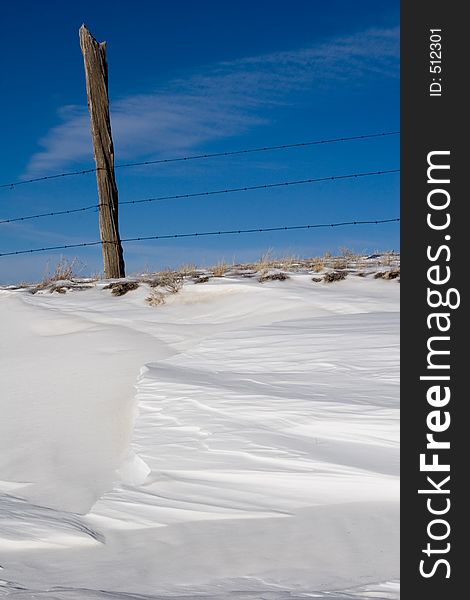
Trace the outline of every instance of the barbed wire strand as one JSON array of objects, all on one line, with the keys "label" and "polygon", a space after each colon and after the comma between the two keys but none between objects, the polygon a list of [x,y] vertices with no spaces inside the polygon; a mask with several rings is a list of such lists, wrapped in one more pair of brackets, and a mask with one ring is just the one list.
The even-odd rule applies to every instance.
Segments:
[{"label": "barbed wire strand", "polygon": [[396,135],[400,133],[398,130],[391,132],[387,132],[346,137],[333,138],[329,139],[303,142],[262,147],[232,151],[195,155],[166,159],[159,159],[148,161],[137,162],[120,164],[115,166],[115,169],[164,163],[177,162],[229,156],[252,153],[312,146],[324,144],[366,139]]},{"label": "barbed wire strand", "polygon": [[399,172],[400,169],[387,170],[359,173],[335,176],[331,176],[302,180],[298,180],[268,184],[262,184],[251,186],[244,186],[236,188],[231,188],[204,192],[200,192],[170,196],[143,199],[139,200],[121,202],[120,205],[124,205],[176,199],[190,198],[220,194],[250,191],[262,189],[267,189],[279,187],[285,187],[293,185],[309,184],[321,182],[372,176],[376,176]]},{"label": "barbed wire strand", "polygon": [[1,219],[0,224],[3,224],[16,222],[29,220],[38,218],[51,217],[62,215],[75,213],[79,212],[83,212],[94,209],[98,208],[100,206],[97,204],[87,206],[75,209],[71,209],[60,211],[42,213],[20,217],[2,220]]},{"label": "barbed wire strand", "polygon": [[[170,239],[224,235],[281,231],[324,228],[356,225],[377,224],[399,222],[401,218],[393,218],[391,219],[360,220],[321,224],[290,226],[262,228],[241,229],[191,233],[169,234],[149,236],[144,236],[121,239],[120,243],[154,240]],[[74,244],[67,244],[60,246],[54,246],[24,250],[0,253],[0,257],[34,253],[48,251],[93,246],[99,245],[105,243],[118,243],[120,242],[100,241],[93,241]]]},{"label": "barbed wire strand", "polygon": [[[325,177],[276,183],[247,186],[202,192],[157,197],[119,202],[119,206],[171,200],[184,199],[230,193],[250,191],[280,187],[285,187],[294,185],[309,184],[330,181],[376,176],[394,173],[398,173],[401,169],[386,170]],[[10,223],[40,218],[64,215],[96,209],[107,204],[95,204],[74,209],[52,212],[48,212],[0,220],[0,225]]]},{"label": "barbed wire strand", "polygon": [[[333,143],[360,140],[398,135],[401,131],[394,131],[390,132],[385,132],[327,139],[295,143],[291,144],[286,144],[231,151],[203,154],[138,162],[132,162],[115,165],[114,169],[120,169],[141,166],[187,161],[230,156],[276,150],[296,148]],[[22,181],[0,184],[0,188],[7,188],[12,189],[20,185],[66,177],[82,175],[96,172],[104,168],[93,168],[67,172],[27,179]]]}]

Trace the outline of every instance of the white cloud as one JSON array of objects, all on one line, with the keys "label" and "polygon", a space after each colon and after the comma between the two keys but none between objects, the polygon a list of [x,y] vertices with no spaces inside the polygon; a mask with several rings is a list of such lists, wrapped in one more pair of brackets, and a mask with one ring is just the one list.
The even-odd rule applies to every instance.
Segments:
[{"label": "white cloud", "polygon": [[[311,93],[349,79],[357,85],[365,77],[398,77],[398,28],[387,29],[373,29],[347,37],[339,38],[308,48],[279,52],[219,63],[185,79],[174,80],[152,94],[135,94],[112,102],[111,109],[113,133],[120,160],[136,159],[144,156],[153,158],[173,152],[187,152],[208,141],[239,134],[266,121],[270,115],[265,109],[293,101],[297,92],[307,90]],[[62,122],[51,129],[39,143],[42,149],[31,157],[25,177],[47,174],[61,169],[90,163],[92,159],[88,115],[85,107],[67,106],[58,111]]]}]

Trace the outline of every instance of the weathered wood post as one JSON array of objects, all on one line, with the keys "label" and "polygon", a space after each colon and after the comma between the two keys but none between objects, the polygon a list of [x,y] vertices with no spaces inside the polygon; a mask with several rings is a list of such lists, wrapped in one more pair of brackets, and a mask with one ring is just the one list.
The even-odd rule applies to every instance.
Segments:
[{"label": "weathered wood post", "polygon": [[80,44],[84,60],[87,94],[96,169],[96,174],[99,199],[99,213],[100,233],[104,264],[104,273],[106,278],[119,278],[125,276],[125,268],[122,247],[119,234],[118,217],[118,193],[114,171],[114,151],[109,113],[108,84],[108,71],[106,57],[106,42],[98,43],[83,24],[79,30]]}]

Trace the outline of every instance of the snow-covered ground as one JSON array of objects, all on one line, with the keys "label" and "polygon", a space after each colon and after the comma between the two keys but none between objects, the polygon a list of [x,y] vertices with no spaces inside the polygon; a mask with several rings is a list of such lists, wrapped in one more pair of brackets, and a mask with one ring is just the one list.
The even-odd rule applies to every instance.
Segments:
[{"label": "snow-covered ground", "polygon": [[399,474],[398,354],[399,284],[395,281],[353,276],[334,284],[314,283],[308,274],[296,274],[286,281],[259,283],[254,279],[223,277],[198,285],[187,283],[163,305],[152,307],[144,303],[149,291],[145,286],[116,298],[99,283],[89,289],[58,294],[0,290],[1,357],[0,503],[0,594],[18,600],[37,598],[51,600],[191,598],[273,600],[303,598],[398,598],[398,510]]}]

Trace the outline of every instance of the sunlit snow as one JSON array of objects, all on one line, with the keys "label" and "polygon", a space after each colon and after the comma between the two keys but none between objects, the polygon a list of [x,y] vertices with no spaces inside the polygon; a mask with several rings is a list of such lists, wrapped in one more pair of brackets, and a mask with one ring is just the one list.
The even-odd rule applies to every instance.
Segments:
[{"label": "sunlit snow", "polygon": [[260,283],[253,279],[226,277],[195,285],[189,282],[162,306],[148,307],[146,285],[117,299],[99,282],[90,289],[58,294],[0,290],[1,354],[0,505],[0,594],[18,600],[36,598],[51,600],[114,598],[234,598],[275,600],[301,598],[399,598],[398,519],[399,468],[398,357],[399,282],[352,276],[334,284],[314,283],[308,274],[293,274],[289,280]]}]

